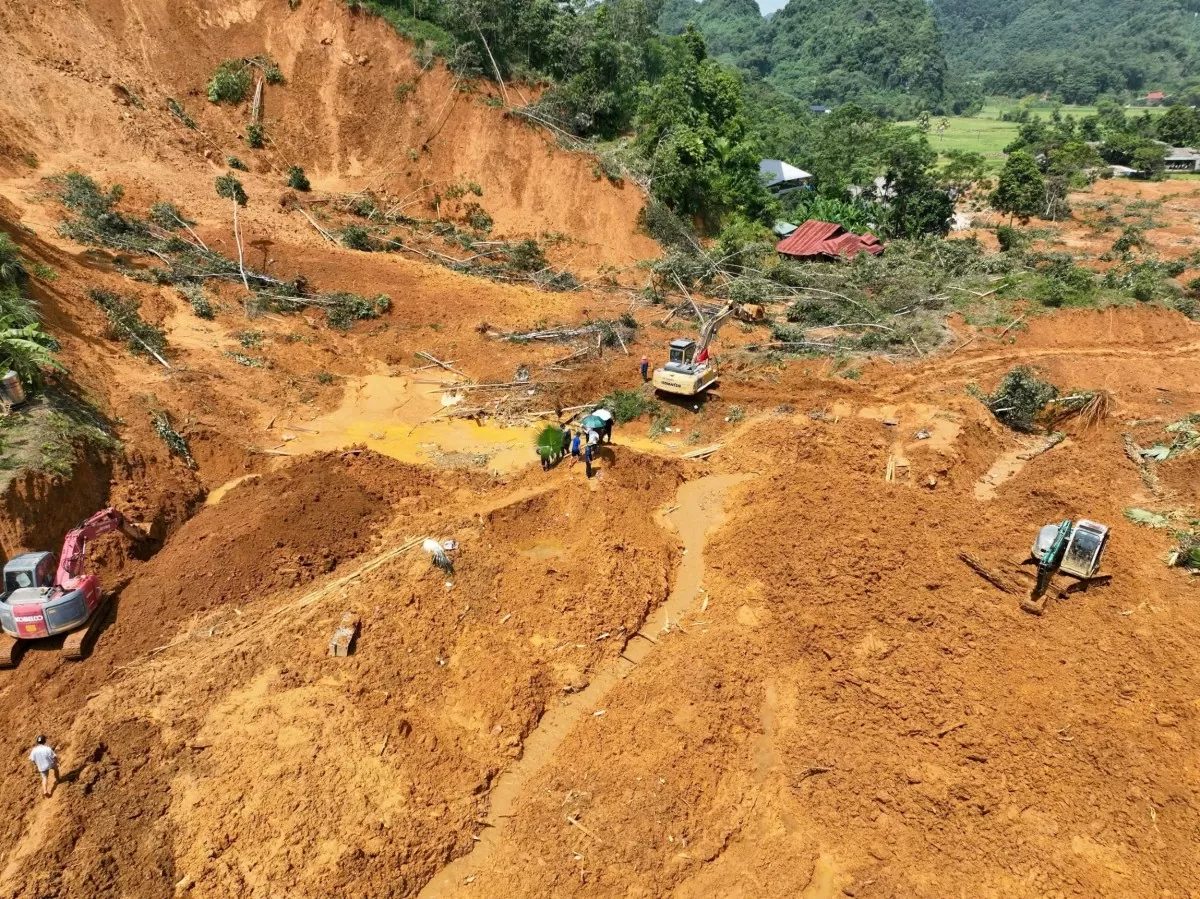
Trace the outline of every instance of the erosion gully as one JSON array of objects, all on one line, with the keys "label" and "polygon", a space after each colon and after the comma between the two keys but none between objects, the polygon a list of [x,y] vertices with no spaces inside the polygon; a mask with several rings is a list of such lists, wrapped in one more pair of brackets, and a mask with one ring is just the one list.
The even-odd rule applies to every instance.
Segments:
[{"label": "erosion gully", "polygon": [[522,758],[498,777],[489,795],[490,803],[486,827],[479,835],[472,851],[446,865],[421,891],[418,899],[449,899],[468,883],[468,879],[484,868],[493,854],[504,842],[507,822],[512,818],[529,780],[550,760],[576,723],[599,705],[610,691],[654,651],[659,637],[695,605],[701,591],[704,572],[703,552],[707,536],[724,522],[724,498],[727,490],[749,476],[737,474],[707,476],[681,485],[674,505],[660,515],[660,522],[675,529],[685,547],[670,596],[649,615],[642,628],[628,639],[619,657],[595,672],[586,688],[544,714],[539,723],[524,742]]}]

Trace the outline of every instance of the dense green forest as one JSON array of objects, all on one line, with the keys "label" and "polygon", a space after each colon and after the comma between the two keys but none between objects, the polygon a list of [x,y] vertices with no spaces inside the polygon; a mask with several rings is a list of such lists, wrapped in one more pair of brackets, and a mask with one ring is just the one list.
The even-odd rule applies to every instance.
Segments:
[{"label": "dense green forest", "polygon": [[1014,96],[1048,91],[1069,103],[1090,104],[1101,95],[1177,90],[1200,76],[1200,0],[1004,0],[932,0],[932,7],[942,33],[944,47],[954,69],[982,76],[986,92]]},{"label": "dense green forest", "polygon": [[678,33],[690,22],[703,34],[717,57],[764,79],[777,90],[812,104],[836,105],[851,102],[884,116],[911,118],[923,111],[959,113],[979,107],[983,96],[973,84],[948,78],[941,40],[929,6],[924,0],[794,0],[768,20],[761,17],[755,0],[665,0],[657,25],[667,34]]}]

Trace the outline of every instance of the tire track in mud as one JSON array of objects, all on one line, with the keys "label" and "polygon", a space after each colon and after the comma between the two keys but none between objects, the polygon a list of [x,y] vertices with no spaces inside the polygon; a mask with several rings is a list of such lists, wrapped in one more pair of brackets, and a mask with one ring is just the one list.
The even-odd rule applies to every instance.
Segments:
[{"label": "tire track in mud", "polygon": [[706,476],[680,486],[674,506],[656,516],[662,526],[675,528],[685,548],[670,596],[649,615],[640,630],[629,637],[619,657],[596,672],[585,689],[574,695],[569,704],[561,704],[548,710],[524,742],[522,757],[497,778],[489,796],[489,810],[485,829],[480,833],[473,849],[441,869],[418,894],[418,899],[446,899],[457,894],[471,875],[480,870],[503,842],[506,822],[512,818],[528,781],[549,762],[577,722],[592,711],[622,679],[628,676],[655,648],[658,637],[692,607],[700,592],[704,573],[703,552],[707,537],[724,522],[724,495],[729,488],[751,476],[742,474]]}]

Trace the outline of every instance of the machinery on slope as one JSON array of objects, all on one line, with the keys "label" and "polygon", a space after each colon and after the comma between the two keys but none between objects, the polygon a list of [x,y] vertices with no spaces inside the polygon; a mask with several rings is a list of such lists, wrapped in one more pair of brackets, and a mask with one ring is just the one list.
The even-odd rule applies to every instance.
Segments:
[{"label": "machinery on slope", "polygon": [[729,303],[703,325],[698,342],[687,338],[678,338],[670,342],[670,359],[664,366],[655,370],[652,380],[655,388],[665,393],[687,396],[694,396],[704,391],[717,381],[718,373],[716,363],[710,359],[709,347],[719,328],[735,311],[735,304]]},{"label": "machinery on slope", "polygon": [[1022,601],[1022,609],[1040,615],[1045,606],[1045,595],[1056,572],[1062,572],[1086,582],[1097,580],[1096,576],[1109,536],[1109,527],[1083,518],[1076,522],[1065,520],[1058,524],[1047,524],[1040,529],[1032,548],[1032,558],[1038,565],[1036,582],[1029,597]]},{"label": "machinery on slope", "polygon": [[107,602],[96,575],[82,572],[88,542],[117,529],[138,543],[144,538],[116,509],[108,508],[92,516],[67,534],[58,560],[52,552],[31,552],[18,555],[5,564],[3,571],[3,592],[0,596],[0,667],[11,667],[17,663],[23,642],[67,633],[61,652],[68,659],[82,658],[99,629]]}]

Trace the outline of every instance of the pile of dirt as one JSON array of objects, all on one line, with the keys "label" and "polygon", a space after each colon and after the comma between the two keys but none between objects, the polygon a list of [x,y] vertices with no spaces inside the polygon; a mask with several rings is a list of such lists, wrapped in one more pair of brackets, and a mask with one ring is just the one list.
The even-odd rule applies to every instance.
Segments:
[{"label": "pile of dirt", "polygon": [[334,570],[340,562],[367,552],[380,528],[390,520],[395,505],[406,498],[425,506],[437,495],[429,473],[366,451],[351,454],[329,453],[308,457],[287,467],[235,486],[215,505],[207,506],[184,525],[122,596],[122,605],[152,608],[173,620],[230,602],[239,603],[307,583]]},{"label": "pile of dirt", "polygon": [[[1184,698],[1196,689],[1198,652],[1177,630],[1198,628],[1179,575],[1161,566],[1161,538],[1122,520],[1121,501],[1140,485],[1113,428],[1035,459],[980,513],[965,479],[950,477],[950,489],[884,482],[878,424],[854,417],[817,425],[780,418],[760,424],[755,441],[779,466],[739,488],[728,504],[729,523],[710,541],[705,608],[695,610],[609,698],[604,716],[584,718],[541,774],[526,786],[504,846],[475,876],[475,888],[489,894],[722,896],[747,883],[754,895],[942,896],[970,882],[980,895],[1126,895],[1133,873],[1149,891],[1169,891],[1188,883],[1176,861],[1190,850],[1197,814],[1185,798],[1192,778],[1185,750],[1196,724]],[[1113,586],[1072,596],[1037,619],[1018,611],[1019,565],[1036,524],[1082,514],[1113,524],[1114,538],[1106,563]],[[966,549],[1016,584],[1010,596],[990,587],[956,557]],[[1163,670],[1165,656],[1188,661]]]},{"label": "pile of dirt", "polygon": [[[666,595],[678,554],[675,538],[656,524],[651,513],[671,498],[683,475],[678,463],[626,453],[590,488],[580,466],[531,473],[503,486],[460,472],[429,472],[380,459],[325,457],[234,488],[215,506],[202,511],[127,590],[142,602],[155,589],[171,588],[166,566],[192,565],[208,575],[237,564],[249,576],[261,576],[277,546],[261,539],[258,565],[246,554],[211,558],[188,536],[193,523],[247,538],[255,522],[281,540],[285,531],[256,516],[259,504],[282,516],[299,506],[321,510],[336,497],[348,508],[392,504],[387,541],[327,586],[214,607],[169,650],[132,660],[115,684],[92,696],[59,744],[67,767],[81,767],[86,790],[65,786],[53,812],[56,830],[72,834],[35,858],[11,855],[3,895],[31,896],[46,888],[48,871],[61,871],[65,891],[119,885],[132,895],[158,895],[186,876],[201,896],[338,893],[357,896],[414,895],[451,856],[467,851],[494,775],[522,753],[522,743],[546,709],[585,685],[594,669],[617,658],[626,639]],[[457,539],[453,573],[442,573],[417,549],[394,555],[402,533]],[[347,660],[327,657],[327,638],[347,610],[363,622],[356,654]],[[87,823],[132,815],[137,835],[96,847],[104,828]],[[156,723],[152,732],[107,734],[114,719]],[[344,515],[319,525],[328,540],[335,519],[347,532],[356,525]],[[2,795],[10,811],[23,804],[24,789]],[[167,862],[144,849],[164,841],[171,847]],[[26,847],[39,842],[39,832],[26,831]],[[132,868],[149,879],[115,873]]]}]

